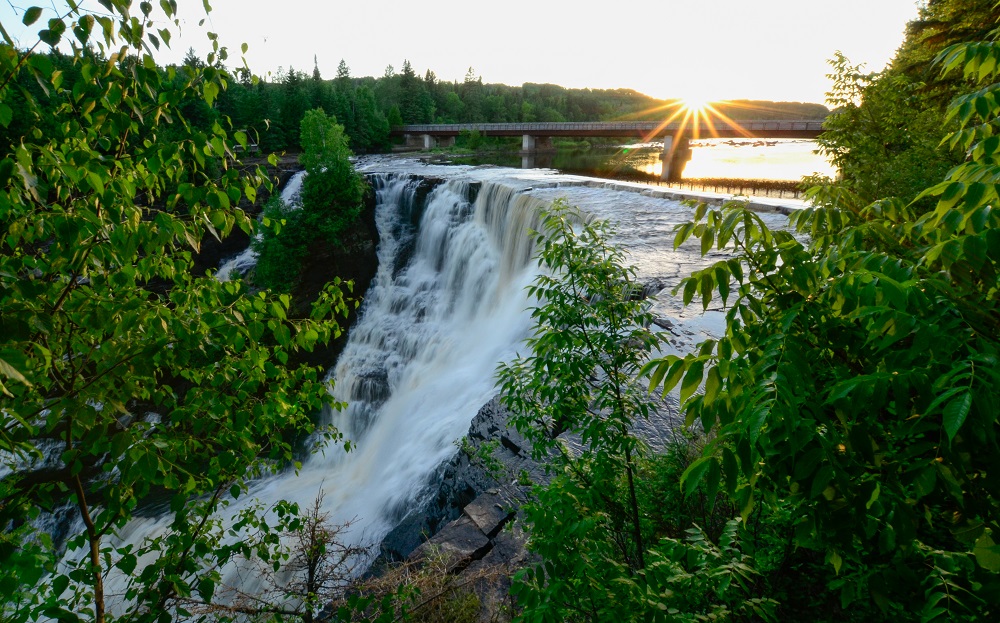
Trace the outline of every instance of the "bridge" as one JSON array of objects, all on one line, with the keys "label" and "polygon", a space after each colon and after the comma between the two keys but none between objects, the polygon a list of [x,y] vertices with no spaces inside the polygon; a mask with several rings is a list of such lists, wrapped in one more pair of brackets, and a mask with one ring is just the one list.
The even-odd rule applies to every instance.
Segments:
[{"label": "bridge", "polygon": [[677,121],[666,124],[653,121],[497,123],[433,124],[407,125],[392,127],[391,135],[404,137],[407,147],[419,149],[431,149],[438,146],[452,146],[460,133],[476,131],[485,136],[522,136],[522,154],[531,155],[541,151],[552,150],[552,137],[599,137],[638,138],[644,141],[658,139],[664,141],[662,179],[675,181],[680,179],[685,165],[690,158],[689,139],[694,138],[815,138],[822,132],[822,120],[757,120],[735,121],[716,119],[700,119],[696,122]]}]

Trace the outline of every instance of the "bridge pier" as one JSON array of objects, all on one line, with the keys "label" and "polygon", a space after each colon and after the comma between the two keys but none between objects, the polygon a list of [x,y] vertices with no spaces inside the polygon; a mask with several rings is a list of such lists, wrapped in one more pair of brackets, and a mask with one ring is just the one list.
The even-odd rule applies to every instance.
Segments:
[{"label": "bridge pier", "polygon": [[451,147],[455,145],[455,136],[443,136],[439,137],[429,134],[404,134],[404,142],[406,147],[413,149],[431,150],[437,147]]},{"label": "bridge pier", "polygon": [[539,151],[549,151],[553,149],[552,137],[524,134],[522,137],[522,152],[531,153],[535,153]]},{"label": "bridge pier", "polygon": [[664,148],[660,157],[662,162],[661,180],[671,182],[676,182],[681,180],[686,163],[691,159],[691,151],[688,137],[682,136],[678,138],[671,135],[664,136]]}]

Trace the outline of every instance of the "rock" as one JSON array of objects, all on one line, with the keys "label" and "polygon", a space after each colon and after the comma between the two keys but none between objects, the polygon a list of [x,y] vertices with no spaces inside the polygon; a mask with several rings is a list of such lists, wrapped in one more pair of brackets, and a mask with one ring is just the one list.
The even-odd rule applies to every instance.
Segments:
[{"label": "rock", "polygon": [[499,490],[493,489],[479,496],[463,509],[463,513],[472,520],[483,533],[491,539],[496,537],[505,524],[516,514],[516,502],[512,495],[505,496],[501,494]]},{"label": "rock", "polygon": [[642,299],[646,299],[658,294],[666,288],[666,284],[662,281],[658,279],[651,279],[643,283],[642,292]]},{"label": "rock", "polygon": [[668,319],[659,317],[654,317],[652,322],[655,325],[675,335],[677,335],[674,324]]},{"label": "rock", "polygon": [[[357,318],[358,309],[350,302],[362,299],[378,269],[377,247],[379,235],[375,219],[375,199],[373,191],[365,195],[365,205],[357,221],[341,234],[341,244],[337,246],[316,243],[310,247],[308,256],[303,263],[301,278],[292,291],[293,305],[290,315],[295,318],[309,318],[312,303],[327,284],[335,278],[354,283],[350,291],[342,284],[342,290],[348,302],[349,313],[347,319],[339,319],[342,327],[346,329],[354,324]],[[318,344],[312,352],[299,351],[292,357],[292,365],[303,364],[331,368],[348,340],[347,330],[327,345]]]},{"label": "rock", "polygon": [[480,559],[492,549],[492,542],[469,516],[464,516],[450,523],[429,540],[421,545],[410,554],[409,561],[418,562],[432,556],[442,556],[446,567],[449,572],[457,572],[465,569],[474,561]]},{"label": "rock", "polygon": [[543,469],[530,459],[530,443],[507,424],[508,414],[496,397],[480,409],[471,422],[467,437],[472,448],[477,449],[489,440],[500,440],[492,456],[501,464],[500,482],[477,462],[471,461],[469,456],[456,448],[455,455],[433,474],[426,485],[429,490],[422,498],[428,501],[423,506],[412,509],[384,538],[380,547],[382,558],[390,560],[404,560],[429,534],[433,534],[444,525],[460,516],[465,508],[471,504],[482,494],[490,490],[504,491],[501,503],[516,506],[516,500],[524,495],[517,486],[510,484],[522,470],[541,481],[545,476]]},{"label": "rock", "polygon": [[538,560],[537,556],[529,554],[526,548],[528,537],[526,530],[516,521],[493,538],[493,548],[480,560],[475,561],[463,572],[463,576],[475,577],[480,576],[474,583],[473,588],[481,603],[479,621],[492,623],[499,620],[505,620],[502,615],[498,618],[498,613],[509,613],[516,610],[516,602],[510,594],[513,575],[520,569]]}]

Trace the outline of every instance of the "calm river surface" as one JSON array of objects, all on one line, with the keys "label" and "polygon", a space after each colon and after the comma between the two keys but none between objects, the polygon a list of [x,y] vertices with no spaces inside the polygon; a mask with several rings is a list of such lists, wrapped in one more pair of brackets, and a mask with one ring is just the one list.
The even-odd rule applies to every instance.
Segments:
[{"label": "calm river surface", "polygon": [[[797,181],[806,176],[815,174],[836,177],[838,171],[817,151],[816,141],[796,139],[699,139],[691,142],[692,156],[684,171],[684,179],[707,178],[789,181]],[[449,161],[465,164],[492,164],[521,168],[550,168],[564,172],[585,174],[618,179],[659,178],[662,167],[660,159],[662,143],[627,144],[616,148],[560,149],[554,153],[527,157],[511,153],[489,153],[466,157],[448,157]]]}]

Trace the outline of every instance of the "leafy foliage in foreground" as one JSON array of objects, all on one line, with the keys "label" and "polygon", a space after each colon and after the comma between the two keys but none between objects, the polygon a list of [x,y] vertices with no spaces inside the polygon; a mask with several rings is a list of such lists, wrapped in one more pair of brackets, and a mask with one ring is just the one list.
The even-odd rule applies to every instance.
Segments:
[{"label": "leafy foliage in foreground", "polygon": [[[268,526],[254,512],[240,513],[232,526],[221,526],[215,512],[246,490],[248,478],[293,462],[293,441],[315,429],[309,415],[330,399],[320,370],[282,366],[291,353],[329,340],[341,331],[332,316],[347,311],[340,292],[332,287],[319,299],[308,321],[288,321],[289,297],[249,292],[245,284],[191,276],[192,257],[205,235],[224,237],[236,226],[250,232],[253,222],[235,205],[242,197],[253,198],[263,176],[236,168],[234,140],[246,148],[247,138],[216,119],[206,130],[191,123],[181,104],[194,101],[211,106],[232,78],[214,65],[227,57],[218,44],[203,66],[182,70],[157,68],[151,50],[167,43],[177,16],[177,2],[134,3],[103,1],[105,12],[90,12],[76,5],[44,22],[36,48],[64,45],[73,51],[68,61],[78,78],[69,89],[48,55],[18,50],[2,28],[6,44],[0,46],[0,124],[17,133],[0,153],[0,508],[0,616],[4,621],[106,619],[112,611],[139,621],[184,614],[179,603],[211,602],[221,583],[220,566],[235,557],[265,555],[273,545]],[[124,545],[117,538],[132,518],[153,501],[170,510],[163,531],[146,542]],[[46,119],[44,129],[11,123],[16,117]],[[24,24],[34,24],[45,12],[36,6],[24,11]],[[25,77],[39,85],[41,97],[19,87]],[[66,519],[67,534],[56,529],[60,516]],[[239,539],[242,529],[262,536]]]},{"label": "leafy foliage in foreground", "polygon": [[[676,244],[699,237],[703,249],[735,249],[736,257],[699,271],[680,285],[686,303],[699,297],[705,307],[717,295],[729,307],[726,335],[684,358],[671,356],[649,365],[652,385],[668,391],[680,383],[688,424],[698,423],[715,434],[704,455],[685,472],[685,487],[698,482],[731,495],[745,520],[761,505],[766,514],[787,514],[796,547],[820,553],[828,564],[824,583],[839,594],[841,606],[870,616],[919,621],[951,620],[992,621],[1000,609],[1000,448],[998,444],[1000,215],[995,211],[1000,175],[997,84],[953,100],[947,117],[960,126],[947,140],[970,156],[917,198],[936,198],[933,209],[921,215],[915,205],[889,198],[863,207],[837,201],[797,213],[791,224],[810,239],[804,243],[788,232],[770,231],[757,216],[738,204],[711,210],[700,206],[695,221],[679,228]],[[987,42],[949,47],[938,58],[944,72],[963,71],[966,79],[996,80],[1000,45]]]},{"label": "leafy foliage in foreground", "polygon": [[[531,353],[499,368],[503,400],[513,414],[512,422],[532,443],[536,457],[550,460],[552,482],[534,489],[535,498],[524,510],[531,527],[531,547],[544,561],[518,575],[514,588],[523,621],[675,621],[750,620],[755,616],[767,616],[773,604],[752,594],[754,572],[739,547],[736,522],[721,527],[715,543],[691,523],[676,529],[675,507],[656,494],[656,485],[644,479],[660,469],[633,431],[633,423],[655,411],[655,402],[641,385],[636,373],[660,339],[648,329],[650,319],[632,268],[625,267],[623,253],[609,242],[611,229],[605,222],[590,222],[558,201],[544,220],[537,242],[539,262],[546,271],[528,291],[540,302],[533,313],[537,332],[528,342]],[[581,448],[570,449],[567,438],[579,440]]]}]

